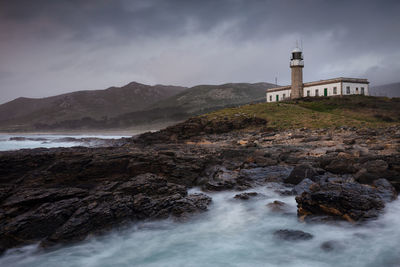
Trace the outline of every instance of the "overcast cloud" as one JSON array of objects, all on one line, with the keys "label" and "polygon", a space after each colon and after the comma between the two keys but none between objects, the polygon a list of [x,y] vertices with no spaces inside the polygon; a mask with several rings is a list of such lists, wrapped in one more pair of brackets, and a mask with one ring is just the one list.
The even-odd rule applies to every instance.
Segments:
[{"label": "overcast cloud", "polygon": [[304,80],[309,81],[343,76],[368,78],[372,84],[382,84],[400,81],[400,1],[374,1],[362,0],[358,1],[288,0],[264,1],[240,0],[204,0],[200,1],[178,0],[147,0],[139,1],[117,0],[34,0],[0,0],[0,103],[22,96],[29,97],[42,97],[78,90],[106,88],[113,85],[120,86],[133,81],[149,84],[169,84],[189,86],[200,84],[216,84],[230,82],[273,82],[276,76],[279,84],[288,84],[290,79],[289,53],[294,47],[297,40],[302,39],[305,57]]}]

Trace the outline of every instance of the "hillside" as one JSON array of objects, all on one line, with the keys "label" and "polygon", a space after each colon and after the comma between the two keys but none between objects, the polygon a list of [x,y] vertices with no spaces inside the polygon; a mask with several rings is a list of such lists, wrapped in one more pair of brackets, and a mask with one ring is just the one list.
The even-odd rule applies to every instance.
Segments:
[{"label": "hillside", "polygon": [[266,89],[275,87],[275,85],[268,83],[256,83],[252,84],[244,83],[227,83],[229,84],[215,85],[201,85],[193,87],[178,94],[160,101],[152,106],[152,109],[161,108],[177,107],[178,106],[184,109],[190,114],[200,113],[204,110],[213,109],[216,107],[221,107],[229,105],[236,105],[245,104],[253,102],[265,101],[265,95]]},{"label": "hillside", "polygon": [[190,117],[202,114],[227,107],[232,107],[251,103],[264,102],[266,89],[277,86],[269,83],[256,83],[252,84],[246,83],[229,83],[220,85],[201,85],[190,88],[178,94],[160,101],[152,105],[146,110],[134,112],[122,115],[115,118],[109,122],[109,127],[121,127],[125,125],[135,125],[153,122],[178,121],[186,119]]},{"label": "hillside", "polygon": [[379,127],[395,125],[400,125],[400,98],[391,98],[354,95],[353,96],[335,97],[306,98],[301,100],[293,100],[276,103],[262,103],[251,105],[246,105],[241,107],[224,109],[201,116],[199,118],[209,124],[217,125],[224,124],[245,118],[257,118],[267,120],[266,126],[271,129],[317,128],[328,128],[345,126],[354,127]]},{"label": "hillside", "polygon": [[[264,101],[266,89],[276,86],[268,83],[257,83],[253,84],[241,83],[232,83],[220,85],[201,85],[186,89],[182,87],[171,87],[158,85],[153,87],[136,83],[132,83],[122,88],[111,88],[106,90],[78,92],[39,100],[23,99],[18,99],[0,106],[0,130],[31,130],[38,131],[42,130],[97,129],[120,129],[158,123],[174,122],[186,119],[190,117],[223,108]],[[8,120],[4,120],[8,114],[12,114],[12,110],[19,110],[22,102],[26,107],[25,111],[20,111],[12,116],[8,116]],[[106,91],[112,91],[111,96],[105,97]],[[118,90],[122,92],[117,94]]]},{"label": "hillside", "polygon": [[394,83],[376,86],[370,87],[370,91],[371,95],[377,96],[396,97],[400,97],[400,82],[396,83]]},{"label": "hillside", "polygon": [[186,87],[157,85],[153,86],[133,82],[121,87],[112,87],[102,90],[79,91],[40,99],[26,98],[19,98],[7,103],[0,105],[0,127],[3,129],[35,129],[34,125],[48,125],[57,124],[64,121],[72,121],[103,120],[123,114],[143,109],[160,100],[171,96],[185,89]]}]

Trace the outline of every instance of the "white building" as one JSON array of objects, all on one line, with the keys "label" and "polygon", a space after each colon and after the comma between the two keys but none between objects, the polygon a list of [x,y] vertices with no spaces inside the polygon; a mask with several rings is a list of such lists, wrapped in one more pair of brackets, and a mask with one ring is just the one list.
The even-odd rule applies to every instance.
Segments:
[{"label": "white building", "polygon": [[297,48],[292,51],[292,56],[290,64],[292,75],[292,85],[268,89],[266,95],[267,102],[274,102],[286,99],[294,99],[302,97],[329,96],[338,96],[360,94],[365,95],[369,95],[368,83],[369,85],[368,79],[350,78],[343,78],[343,77],[304,83],[302,81],[302,69],[304,66],[302,51]]}]

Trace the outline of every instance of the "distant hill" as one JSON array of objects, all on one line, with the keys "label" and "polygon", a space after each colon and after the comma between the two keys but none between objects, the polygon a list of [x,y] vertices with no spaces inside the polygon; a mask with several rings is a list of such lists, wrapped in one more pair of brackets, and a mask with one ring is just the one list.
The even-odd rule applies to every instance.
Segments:
[{"label": "distant hill", "polygon": [[396,97],[400,97],[400,82],[396,83],[394,83],[376,86],[370,87],[370,94],[374,96],[379,96]]},{"label": "distant hill", "polygon": [[235,105],[244,104],[252,102],[264,101],[265,97],[266,89],[275,87],[275,85],[267,83],[256,83],[252,84],[246,83],[227,83],[229,84],[215,85],[201,85],[193,87],[173,96],[158,102],[151,107],[154,108],[165,108],[178,106],[185,109],[189,113],[197,113],[203,110],[213,109],[218,106]]},{"label": "distant hill", "polygon": [[266,89],[277,86],[269,83],[229,83],[220,85],[201,85],[190,88],[178,94],[160,101],[150,106],[150,108],[144,110],[121,115],[108,122],[110,127],[121,127],[124,125],[139,125],[145,123],[159,123],[167,121],[177,121],[186,119],[192,116],[203,114],[212,111],[223,108],[237,106],[251,103],[264,102]]},{"label": "distant hill", "polygon": [[0,129],[35,129],[34,125],[50,125],[57,124],[64,121],[75,121],[91,119],[94,120],[103,120],[123,114],[143,109],[158,101],[176,94],[187,88],[185,87],[157,85],[151,86],[133,82],[121,87],[113,87],[103,90],[96,90],[80,91],[49,97],[37,99],[31,98],[19,98],[4,104],[0,105]]},{"label": "distant hill", "polygon": [[[94,129],[127,128],[152,123],[174,122],[185,119],[191,116],[201,114],[221,108],[235,106],[264,101],[266,89],[276,86],[268,83],[233,83],[218,85],[201,85],[190,88],[157,85],[151,86],[135,83],[131,83],[121,88],[112,87],[106,90],[88,91],[83,91],[41,99],[34,99],[20,98],[0,106],[0,130],[33,130],[37,131],[44,130]],[[25,110],[19,110],[26,106]]]}]

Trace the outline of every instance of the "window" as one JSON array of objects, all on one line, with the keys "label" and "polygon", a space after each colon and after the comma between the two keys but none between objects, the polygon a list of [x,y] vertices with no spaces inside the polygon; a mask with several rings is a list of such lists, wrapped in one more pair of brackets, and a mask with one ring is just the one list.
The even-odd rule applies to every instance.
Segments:
[{"label": "window", "polygon": [[311,96],[310,95],[310,90],[307,90],[307,97]]},{"label": "window", "polygon": [[337,93],[337,87],[333,87],[333,94],[336,95]]},{"label": "window", "polygon": [[272,95],[269,96],[269,101],[272,102]]},{"label": "window", "polygon": [[356,88],[356,94],[360,93],[359,92],[359,90],[357,86]]},{"label": "window", "polygon": [[350,94],[350,86],[347,86],[346,89],[346,94]]},{"label": "window", "polygon": [[364,87],[361,87],[361,94],[364,95],[365,94]]},{"label": "window", "polygon": [[319,90],[317,88],[315,91],[315,96],[319,96]]},{"label": "window", "polygon": [[283,94],[283,99],[287,98],[286,97],[286,94]]}]

